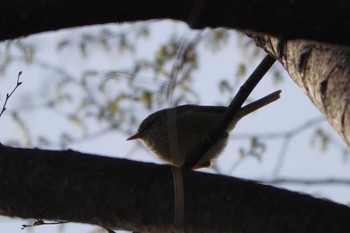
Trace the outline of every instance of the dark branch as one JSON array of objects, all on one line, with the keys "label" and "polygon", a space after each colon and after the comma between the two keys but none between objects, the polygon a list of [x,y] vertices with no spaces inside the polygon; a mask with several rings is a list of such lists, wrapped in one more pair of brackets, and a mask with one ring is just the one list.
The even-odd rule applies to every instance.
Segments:
[{"label": "dark branch", "polygon": [[[142,232],[168,232],[172,227],[174,209],[174,196],[173,181],[170,166],[164,166],[78,153],[73,151],[52,151],[33,149],[18,149],[0,146],[0,211],[2,215],[41,219],[57,219],[94,224],[111,228],[120,228]],[[338,233],[347,232],[350,227],[350,211],[348,207],[302,194],[275,188],[250,181],[218,175],[207,174],[183,169],[185,200],[186,204],[184,222],[184,231],[188,233],[195,232],[242,232],[261,233],[282,232],[286,233],[327,232]]]},{"label": "dark branch", "polygon": [[208,134],[198,145],[193,152],[191,158],[185,161],[182,167],[190,169],[197,163],[210,148],[223,134],[228,126],[250,94],[265,74],[270,68],[276,60],[270,56],[267,55],[242,86],[228,107],[223,116],[218,123],[215,128],[211,130]]},{"label": "dark branch", "polygon": [[19,81],[20,77],[22,73],[22,71],[21,71],[18,73],[16,85],[11,92],[12,93],[8,93],[6,94],[6,98],[3,105],[2,109],[0,113],[0,118],[2,115],[6,110],[6,106],[9,99],[16,90],[16,89],[23,83]]},{"label": "dark branch", "polygon": [[306,39],[338,44],[349,45],[350,37],[349,31],[350,27],[350,21],[348,14],[350,7],[350,2],[345,0],[330,2],[326,0],[314,1],[296,0],[292,1],[284,0],[269,1],[265,0],[255,1],[251,0],[237,1],[223,0],[219,2],[213,1],[205,1],[203,5],[197,4],[204,1],[190,0],[153,0],[111,1],[107,0],[93,1],[77,0],[73,1],[63,0],[34,0],[30,1],[16,0],[1,0],[0,4],[1,14],[1,29],[0,40],[11,39],[35,33],[85,25],[158,19],[173,19],[187,22],[192,28],[201,29],[208,27],[224,27],[269,34],[286,39]]}]

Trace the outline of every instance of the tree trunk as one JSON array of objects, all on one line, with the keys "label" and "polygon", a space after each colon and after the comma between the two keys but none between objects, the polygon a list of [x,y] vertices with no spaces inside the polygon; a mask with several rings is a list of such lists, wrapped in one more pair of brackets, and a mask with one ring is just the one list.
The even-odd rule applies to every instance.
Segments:
[{"label": "tree trunk", "polygon": [[264,48],[267,52],[279,60],[289,73],[292,78],[325,116],[329,122],[336,130],[350,147],[350,66],[350,48],[348,47],[320,43],[312,41],[298,40],[287,40],[279,39],[274,37],[254,34],[252,36],[260,47]]}]

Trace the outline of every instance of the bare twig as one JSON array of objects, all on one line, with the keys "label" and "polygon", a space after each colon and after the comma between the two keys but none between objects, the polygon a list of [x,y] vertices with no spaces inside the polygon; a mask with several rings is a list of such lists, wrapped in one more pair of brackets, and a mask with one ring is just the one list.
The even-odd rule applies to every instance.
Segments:
[{"label": "bare twig", "polygon": [[292,136],[288,135],[284,138],[280,151],[277,162],[276,163],[273,170],[272,175],[274,178],[278,177],[279,174],[282,169],[285,159],[285,158],[290,141],[291,137]]},{"label": "bare twig", "polygon": [[[321,123],[325,121],[326,120],[322,117],[317,117],[315,118],[307,121],[298,126],[293,129],[285,131],[268,133],[254,134],[244,134],[234,135],[229,138],[232,140],[237,140],[250,138],[254,137],[258,138],[271,139],[283,139],[282,145],[280,149],[278,159],[273,169],[272,176],[276,180],[281,171],[284,163],[288,147],[292,138],[310,128],[311,127]],[[231,169],[230,168],[230,173],[232,173],[234,168],[236,168],[238,164],[242,161],[242,159],[240,159],[237,163],[237,164],[233,165]]]},{"label": "bare twig", "polygon": [[6,98],[1,111],[0,113],[0,117],[1,117],[3,113],[4,113],[6,109],[6,105],[9,99],[15,91],[22,83],[23,82],[19,81],[20,77],[22,73],[22,72],[21,70],[18,74],[16,85],[12,91],[11,92],[6,94]]},{"label": "bare twig", "polygon": [[271,139],[276,139],[288,137],[293,137],[293,136],[302,132],[308,129],[313,126],[317,125],[325,121],[325,117],[317,117],[312,119],[311,119],[292,129],[278,132],[262,133],[245,134],[243,133],[235,135],[230,136],[231,141],[232,140],[236,140],[247,139],[254,137],[258,138]]},{"label": "bare twig", "polygon": [[111,229],[106,227],[101,227],[103,228],[109,233],[114,233],[116,232]]},{"label": "bare twig", "polygon": [[43,225],[51,225],[64,224],[70,222],[68,221],[63,221],[61,220],[53,222],[43,222],[45,221],[41,219],[37,219],[32,223],[34,224],[27,225],[23,224],[21,229],[23,230],[24,229],[29,227],[33,227]]},{"label": "bare twig", "polygon": [[346,186],[350,185],[350,179],[340,178],[327,178],[321,179],[323,178],[316,179],[296,178],[290,178],[284,177],[286,178],[280,178],[261,180],[256,180],[262,183],[273,184],[287,184],[306,185],[346,185]]}]

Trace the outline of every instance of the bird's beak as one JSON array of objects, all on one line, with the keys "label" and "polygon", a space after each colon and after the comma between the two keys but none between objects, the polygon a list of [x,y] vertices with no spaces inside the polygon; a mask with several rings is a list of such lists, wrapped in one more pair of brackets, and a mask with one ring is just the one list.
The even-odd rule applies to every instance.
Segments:
[{"label": "bird's beak", "polygon": [[127,140],[127,141],[136,139],[141,138],[141,134],[138,132],[125,140]]}]

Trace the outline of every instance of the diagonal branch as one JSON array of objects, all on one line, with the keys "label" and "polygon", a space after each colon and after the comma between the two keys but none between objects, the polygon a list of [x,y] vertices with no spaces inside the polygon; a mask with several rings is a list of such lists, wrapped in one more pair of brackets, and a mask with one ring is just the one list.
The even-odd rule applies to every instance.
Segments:
[{"label": "diagonal branch", "polygon": [[212,145],[216,143],[218,139],[222,136],[225,131],[230,123],[235,117],[239,111],[239,110],[250,94],[276,60],[272,56],[267,55],[242,86],[240,88],[238,92],[230,104],[227,108],[224,114],[216,126],[208,133],[207,137],[203,138],[193,152],[191,157],[185,161],[182,167],[190,169],[196,164],[211,147]]}]

